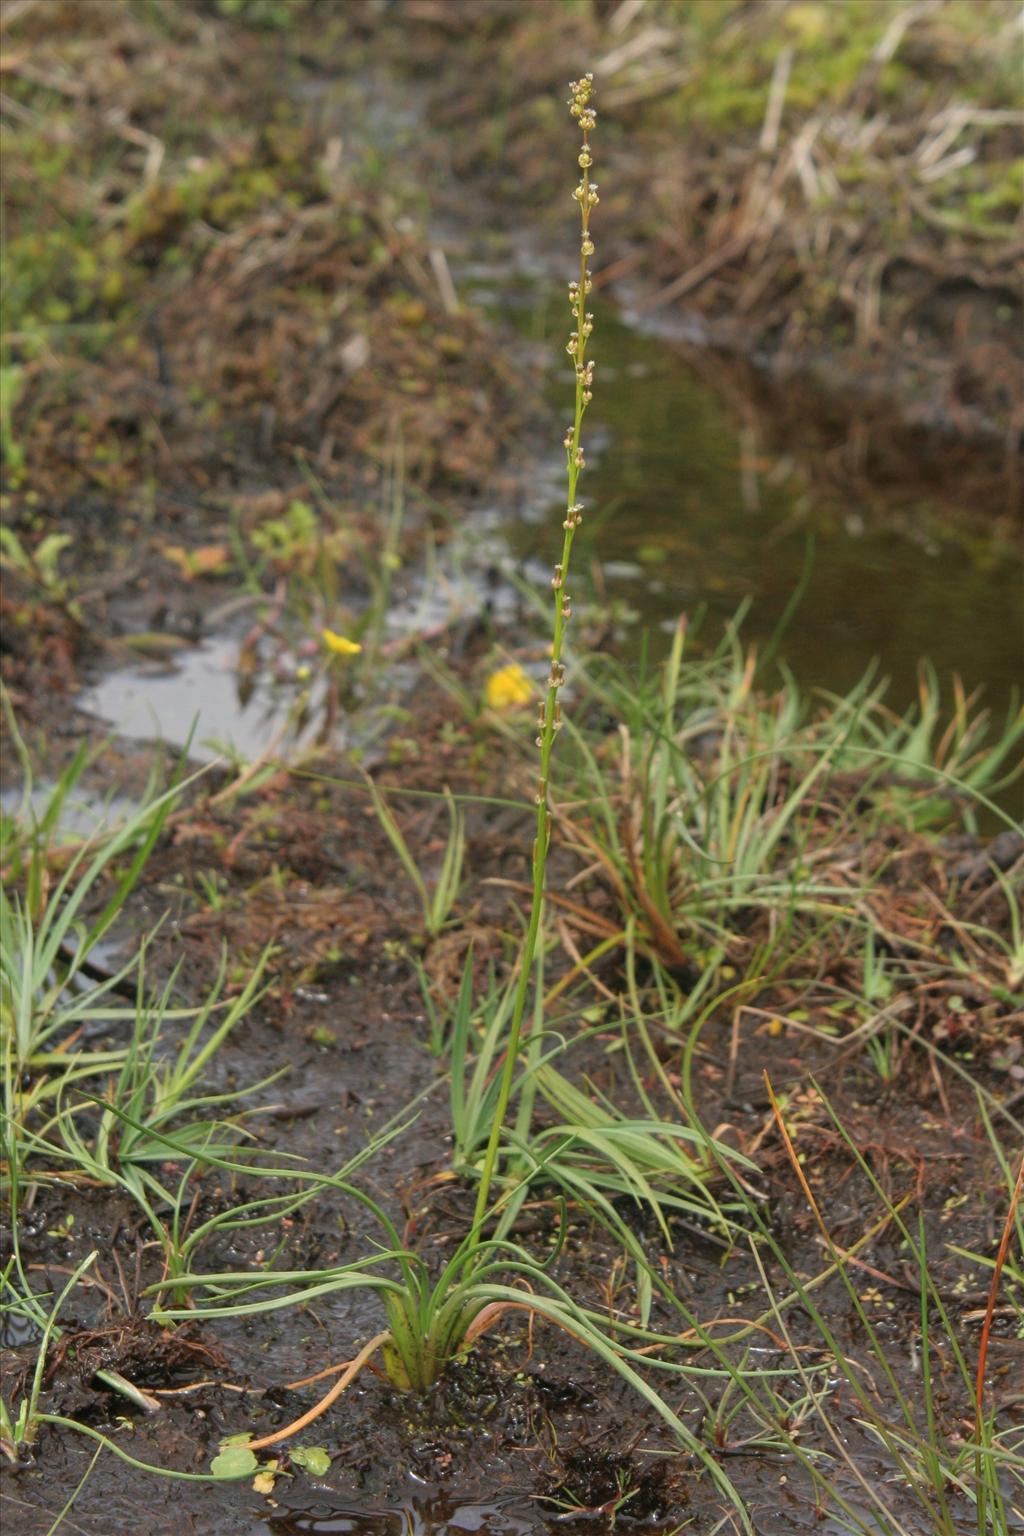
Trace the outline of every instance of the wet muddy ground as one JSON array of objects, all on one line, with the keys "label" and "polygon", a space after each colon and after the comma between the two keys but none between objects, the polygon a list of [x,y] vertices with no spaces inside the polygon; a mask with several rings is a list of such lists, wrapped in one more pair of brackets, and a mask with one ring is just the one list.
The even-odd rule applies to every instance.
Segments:
[{"label": "wet muddy ground", "polygon": [[[68,835],[78,836],[114,790],[130,805],[186,741],[193,763],[220,757],[174,816],[102,957],[114,967],[161,918],[147,972],[189,1003],[205,996],[226,950],[236,989],[272,943],[269,988],[215,1058],[211,1088],[241,1086],[287,1070],[257,1094],[251,1128],[263,1148],[335,1167],[428,1088],[415,1120],[361,1175],[416,1247],[438,1266],[470,1225],[473,1190],[453,1177],[444,1067],[430,1053],[419,961],[439,998],[452,997],[470,941],[478,977],[511,961],[530,849],[530,743],[479,706],[486,678],[503,659],[541,657],[530,605],[511,578],[536,573],[549,494],[547,258],[503,243],[498,268],[522,259],[525,277],[503,317],[470,209],[446,186],[443,218],[464,221],[447,243],[407,221],[413,198],[394,162],[427,124],[427,103],[380,65],[371,28],[338,28],[349,62],[329,73],[290,42],[288,90],[259,99],[272,63],[265,38],[226,21],[227,7],[194,8],[214,34],[172,35],[167,65],[185,73],[200,53],[229,120],[187,151],[207,161],[174,183],[105,189],[110,208],[129,196],[128,267],[153,313],[70,370],[46,352],[21,359],[30,411],[15,418],[25,457],[6,509],[27,550],[52,531],[70,537],[54,575],[37,561],[6,571],[4,680],[38,779],[53,781],[81,739],[109,743],[85,776]],[[636,656],[638,631],[707,599],[719,620],[754,595],[753,636],[769,636],[817,529],[820,563],[785,646],[808,683],[845,687],[879,649],[905,697],[921,652],[1005,704],[1015,669],[1010,613],[1019,576],[1012,519],[949,521],[950,477],[935,476],[935,455],[947,450],[970,484],[1006,486],[1005,458],[929,440],[919,475],[861,431],[793,431],[791,398],[766,408],[764,376],[693,358],[609,319],[607,385],[594,495],[612,505],[596,541],[590,602],[581,604],[581,642]],[[620,1380],[554,1327],[506,1321],[422,1400],[367,1372],[303,1439],[329,1453],[322,1474],[284,1463],[269,1486],[170,1483],[126,1467],[82,1437],[48,1427],[23,1465],[3,1467],[7,1530],[43,1536],[84,1478],[62,1528],[101,1536],[122,1526],[172,1533],[655,1531],[730,1529],[720,1499]],[[913,996],[920,1047],[904,1041],[892,1084],[801,1014],[803,978],[777,977],[747,1015],[714,1015],[694,1061],[701,1115],[757,1158],[759,1195],[796,1270],[824,1267],[818,1231],[776,1131],[762,1073],[784,1094],[810,1185],[828,1204],[835,1239],[851,1246],[883,1213],[811,1080],[821,1086],[887,1195],[920,1208],[937,1283],[966,1350],[977,1347],[990,1270],[964,1253],[991,1256],[1005,1216],[1005,1183],[978,1114],[980,1088],[1010,1156],[1022,1138],[1020,999],[995,995],[995,951],[964,980]],[[68,1178],[33,1183],[21,1213],[22,1256],[40,1289],[58,1289],[92,1248],[98,1260],[65,1308],[44,1387],[45,1408],[110,1435],[143,1462],[201,1473],[226,1434],[272,1432],[313,1403],[322,1387],[294,1384],[346,1357],[381,1325],[378,1304],[353,1292],[292,1312],[168,1331],[146,1318],[162,1258],[135,1205],[109,1190]],[[891,831],[863,856],[883,871],[884,921],[906,941],[947,939],[945,914],[1010,935],[1007,901],[972,834],[938,845]],[[468,806],[466,876],[451,929],[430,943],[410,884],[360,785],[367,766],[381,785],[493,798]],[[711,1406],[679,1387],[672,1401],[692,1429],[705,1428],[762,1536],[841,1529],[788,1452],[760,1445],[742,1415],[715,1440]],[[650,1258],[705,1317],[752,1317],[764,1311],[763,1284],[750,1249],[677,1221],[671,1241],[629,1209]],[[273,1227],[214,1238],[201,1252],[204,1271],[244,1267],[275,1250],[296,1269],[349,1262],[376,1240],[361,1206],[329,1194]],[[864,1300],[905,1392],[919,1391],[919,1286],[890,1223],[859,1254]],[[928,1530],[829,1364],[810,1318],[790,1312],[791,1340],[826,1383],[831,1418],[858,1466],[914,1536]],[[602,1228],[572,1210],[557,1277],[606,1308],[633,1304],[632,1280]],[[95,107],[111,63],[75,8],[62,6],[44,82],[21,82],[24,111],[42,113],[33,91],[69,89],[61,47],[71,48]],[[991,1333],[988,1386],[1003,1428],[1022,1425],[1018,1283],[1014,1280]],[[442,855],[446,826],[436,801],[395,798],[405,838],[427,871]],[[621,1103],[634,1093],[610,1034],[587,1043],[577,1069]],[[834,1278],[818,1298],[843,1353],[873,1370],[850,1298]],[[242,1179],[208,1173],[195,1181],[190,1219],[197,1223],[250,1193]],[[558,1222],[556,1202],[541,1188],[520,1217],[519,1241],[546,1257]],[[944,1429],[968,1436],[971,1407],[947,1357],[937,1366]],[[357,672],[324,659],[320,629],[359,633],[373,664]],[[128,72],[134,122],[155,133],[160,88],[141,66]],[[94,153],[113,180],[139,173],[147,144],[129,140],[114,163],[96,112]],[[32,1366],[34,1341],[12,1330],[3,1341],[6,1387]],[[159,1405],[146,1415],[96,1379],[116,1369]],[[259,752],[272,760],[242,796],[217,797]],[[622,956],[610,953],[595,974],[612,994],[624,987]],[[817,979],[842,984],[847,957],[824,950]],[[137,16],[118,44],[124,61],[145,57]],[[601,916],[613,899],[594,879],[576,896]],[[682,1070],[680,1042],[658,1039],[668,1077]],[[787,1353],[768,1331],[756,1361],[767,1370]],[[553,889],[580,873],[564,850],[554,857]],[[265,100],[255,135],[235,118]],[[602,1001],[577,994],[563,1024]],[[682,483],[686,518],[664,510]]]},{"label": "wet muddy ground", "polygon": [[[420,1250],[439,1263],[467,1228],[472,1192],[451,1178],[446,1083],[428,1048],[423,996],[411,962],[422,922],[398,860],[360,792],[282,773],[232,811],[208,805],[219,780],[193,791],[193,808],[165,838],[127,915],[121,942],[166,911],[149,963],[157,981],[183,956],[182,998],[199,998],[216,973],[222,945],[242,973],[269,941],[276,945],[271,988],[216,1058],[211,1087],[243,1085],[286,1067],[285,1075],[256,1095],[258,1144],[332,1167],[432,1083],[414,1124],[375,1158],[362,1178]],[[261,1495],[244,1486],[171,1487],[101,1456],[72,1512],[76,1529],[100,1533],[144,1502],[153,1531],[530,1531],[609,1528],[612,1507],[628,1493],[617,1522],[661,1531],[713,1529],[723,1512],[702,1479],[615,1377],[554,1328],[511,1323],[489,1337],[425,1399],[400,1395],[369,1373],[302,1439],[329,1452],[330,1470],[315,1477],[295,1467]],[[885,1093],[864,1057],[790,1025],[779,1034],[752,1013],[738,1032],[725,1015],[707,1027],[697,1065],[698,1100],[708,1125],[729,1125],[740,1147],[757,1147],[758,1183],[792,1263],[806,1274],[822,1267],[816,1229],[773,1128],[762,1072],[787,1096],[812,1185],[827,1201],[836,1240],[852,1242],[879,1216],[879,1204],[833,1127],[809,1078],[814,1075],[891,1198],[911,1193],[924,1214],[936,1281],[969,1341],[976,1339],[987,1292],[987,1272],[945,1246],[989,1254],[1002,1224],[991,1148],[980,1129],[974,1083],[1001,1105],[1011,1144],[1021,1096],[1006,1073],[1015,1026],[1005,1007],[989,1008],[984,991],[933,999],[925,1038],[945,1042],[953,1066],[908,1047],[896,1080]],[[225,1434],[272,1432],[315,1401],[318,1389],[286,1386],[344,1358],[379,1325],[375,1302],[330,1297],[301,1312],[167,1332],[146,1321],[145,1288],[161,1277],[161,1258],[136,1207],[105,1190],[62,1181],[36,1185],[21,1218],[22,1254],[39,1285],[57,1285],[92,1247],[101,1257],[61,1318],[67,1332],[46,1380],[46,1407],[114,1436],[141,1460],[182,1470],[204,1470]],[[471,937],[479,971],[503,954],[515,900],[488,879],[523,879],[529,813],[475,808],[469,822],[468,872],[453,931],[422,951],[427,970],[450,996]],[[458,793],[515,794],[505,742],[485,723],[450,729],[448,695],[421,686],[411,727],[420,746],[416,764],[379,769],[378,779],[412,788],[444,779]],[[283,1224],[208,1242],[201,1252],[205,1271],[244,1266],[283,1243],[281,1264],[321,1268],[361,1256],[376,1236],[359,1207],[326,1195]],[[646,1251],[704,1316],[748,1316],[761,1310],[759,1275],[748,1250],[674,1223],[671,1246],[640,1217]],[[725,1439],[720,1453],[763,1535],[831,1528],[790,1457]],[[885,1232],[860,1252],[866,1300],[907,1391],[915,1390],[918,1287],[899,1239]],[[5,1473],[12,1529],[45,1532],[93,1457],[89,1442],[46,1430],[30,1463]],[[632,1282],[602,1230],[576,1212],[556,1274],[576,1293],[628,1306]],[[906,1530],[925,1531],[836,1383],[829,1406],[860,1466],[887,1488]],[[1013,1304],[997,1317],[990,1353],[991,1389],[1010,1423],[1022,1407]],[[842,1349],[871,1369],[843,1288],[833,1280],[820,1299]],[[252,1194],[245,1181],[210,1174],[196,1181],[193,1221]],[[580,1061],[601,1092],[628,1103],[629,1077],[597,1041]],[[438,812],[431,806],[402,813],[403,830],[426,868],[437,855]],[[558,1220],[542,1189],[521,1220],[520,1240],[543,1257]],[[922,874],[945,880],[926,848],[906,847],[914,874],[888,896],[890,917],[918,901]],[[94,1380],[105,1365],[155,1395],[160,1411],[143,1416]],[[768,1016],[798,1013],[786,979],[757,998]],[[819,1334],[795,1312],[789,1326],[814,1366],[825,1358]],[[31,1342],[8,1340],[6,1379],[31,1362]],[[947,1360],[944,1413],[967,1416]],[[681,1046],[665,1038],[658,1049],[670,1073],[681,1066]],[[675,1397],[695,1428],[708,1412],[681,1391]],[[782,1361],[781,1341],[767,1337],[757,1363]],[[613,989],[622,979],[614,958],[599,973]],[[555,881],[563,884],[573,865],[560,856]]]}]

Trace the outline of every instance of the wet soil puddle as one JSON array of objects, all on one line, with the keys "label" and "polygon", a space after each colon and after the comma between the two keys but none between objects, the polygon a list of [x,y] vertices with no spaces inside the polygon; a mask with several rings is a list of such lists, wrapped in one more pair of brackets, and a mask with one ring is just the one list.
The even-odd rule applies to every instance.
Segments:
[{"label": "wet soil puddle", "polygon": [[[361,1505],[348,1498],[336,1504],[325,1494],[300,1506],[275,1511],[263,1528],[267,1536],[458,1536],[471,1532],[481,1536],[567,1536],[590,1530],[608,1530],[607,1515],[592,1511],[545,1513],[541,1505],[513,1494],[485,1500],[444,1490],[424,1488],[392,1507]],[[761,1488],[763,1500],[759,1506],[767,1522],[758,1526],[768,1536],[814,1531],[819,1536],[842,1536],[850,1530],[846,1522],[824,1511],[813,1514],[803,1501],[788,1495],[786,1475],[761,1468],[751,1468],[753,1483]],[[624,1530],[644,1530],[652,1536],[673,1536],[685,1528],[693,1528],[693,1511],[687,1520],[685,1506],[660,1519],[623,1520]],[[874,1529],[875,1516],[857,1503],[856,1490],[843,1489],[848,1508],[864,1522],[865,1529]],[[928,1527],[911,1512],[901,1511],[907,1536],[929,1536]],[[709,1510],[707,1529],[718,1529]],[[884,1467],[876,1468],[880,1483],[884,1481]]]},{"label": "wet soil puddle", "polygon": [[[955,673],[969,690],[983,685],[985,700],[1001,718],[1020,680],[1023,567],[1019,552],[996,532],[955,527],[950,518],[971,511],[969,481],[942,483],[942,449],[933,443],[926,458],[874,469],[873,428],[854,419],[836,424],[836,407],[806,384],[755,385],[751,371],[692,348],[668,329],[643,328],[605,301],[599,321],[598,382],[589,419],[585,505],[592,509],[581,530],[573,596],[593,601],[625,624],[627,649],[638,649],[641,632],[667,633],[681,613],[706,605],[716,634],[749,601],[742,634],[764,648],[798,596],[782,634],[780,652],[802,684],[845,692],[874,664],[892,683],[890,702],[901,708],[916,698],[921,658],[933,664],[948,703]],[[550,565],[552,511],[560,505],[563,463],[553,456],[546,477],[548,492],[503,530],[519,560]],[[512,296],[520,329],[551,356],[559,357],[569,310],[551,300],[552,282],[529,276]],[[477,266],[465,279],[477,302],[508,314],[509,296]],[[556,364],[550,394],[566,409],[570,381]],[[857,473],[849,462],[859,433]]]},{"label": "wet soil puddle", "polygon": [[536,1511],[524,1504],[507,1501],[478,1502],[441,1491],[423,1491],[398,1507],[387,1509],[358,1508],[350,1503],[332,1507],[327,1503],[298,1510],[282,1511],[267,1523],[268,1536],[452,1536],[472,1532],[480,1536],[525,1536],[546,1528],[538,1519]]},{"label": "wet soil puddle", "polygon": [[295,746],[312,733],[311,725],[293,727],[298,689],[274,684],[264,676],[250,684],[239,675],[240,639],[223,634],[178,654],[173,663],[156,670],[150,667],[125,666],[106,674],[80,697],[80,707],[111,725],[119,735],[135,741],[159,740],[177,749],[189,742],[190,756],[204,763],[226,754],[254,759],[286,735]]},{"label": "wet soil puddle", "polygon": [[[458,527],[446,548],[426,569],[405,571],[382,627],[364,642],[364,649],[373,650],[379,662],[355,712],[343,711],[328,725],[327,688],[323,674],[317,675],[320,648],[316,633],[295,623],[296,640],[264,648],[245,662],[245,642],[239,632],[217,632],[164,662],[127,664],[104,674],[78,697],[79,708],[108,724],[121,738],[188,749],[190,758],[206,763],[222,757],[252,760],[264,755],[287,759],[328,738],[334,748],[359,748],[364,761],[372,759],[372,742],[390,729],[389,715],[418,684],[419,668],[403,658],[408,651],[481,612],[480,587],[504,543],[494,510],[481,509],[478,520]],[[519,606],[519,596],[511,585],[488,591],[487,606],[492,619],[508,621]]]},{"label": "wet soil puddle", "polygon": [[[1006,543],[954,532],[927,503],[879,519],[851,500],[844,509],[808,485],[808,472],[784,443],[764,444],[752,405],[746,428],[735,425],[737,405],[708,384],[670,342],[607,314],[603,317],[601,389],[595,396],[590,435],[593,465],[573,587],[578,606],[606,616],[626,654],[638,654],[645,633],[654,652],[665,647],[678,615],[708,607],[711,632],[718,632],[749,602],[742,633],[763,651],[784,621],[779,651],[803,685],[844,692],[873,665],[891,682],[890,702],[901,709],[915,700],[922,657],[933,665],[948,704],[956,674],[969,690],[979,687],[999,720],[1010,707],[1020,676],[1019,600],[1024,580],[1020,556]],[[195,759],[298,749],[315,741],[323,699],[322,684],[306,690],[270,662],[256,677],[240,677],[238,638],[219,633],[159,668],[122,667],[101,678],[79,702],[129,739],[191,746]],[[504,568],[510,583],[487,596],[496,615],[516,605],[512,577],[546,587],[563,467],[554,459],[539,465],[530,493],[511,516],[483,506],[470,513],[433,569],[409,574],[409,589],[393,607],[384,646],[441,631],[477,604],[481,573]],[[532,302],[533,285],[520,294],[520,322],[550,353],[556,320],[548,300]],[[473,284],[478,300],[488,297],[478,277]]]}]

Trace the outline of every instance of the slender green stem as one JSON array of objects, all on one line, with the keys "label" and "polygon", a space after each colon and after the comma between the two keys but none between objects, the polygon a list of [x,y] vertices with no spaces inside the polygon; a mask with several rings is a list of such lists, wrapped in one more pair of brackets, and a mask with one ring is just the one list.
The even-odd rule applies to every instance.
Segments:
[{"label": "slender green stem", "polygon": [[[581,211],[580,278],[568,286],[575,325],[566,347],[575,370],[575,407],[573,424],[565,434],[567,495],[561,558],[553,573],[553,628],[550,671],[545,699],[539,713],[540,770],[536,796],[537,820],[532,855],[533,890],[529,921],[520,961],[506,1053],[495,1113],[485,1153],[475,1207],[473,1231],[478,1236],[488,1207],[489,1197],[518,1055],[529,987],[543,915],[546,861],[550,843],[549,776],[554,740],[562,721],[558,694],[566,676],[562,656],[566,628],[571,615],[571,601],[566,585],[575,533],[582,520],[582,509],[576,499],[579,477],[585,463],[581,442],[583,418],[591,399],[594,365],[585,358],[593,319],[586,309],[586,300],[592,284],[588,260],[595,252],[589,229],[590,211],[598,201],[596,187],[590,180],[591,154],[588,136],[597,118],[591,105],[592,75],[571,84],[570,110],[583,135],[578,159],[582,175],[573,195]],[[471,1273],[477,1258],[472,1249],[466,1269]]]}]

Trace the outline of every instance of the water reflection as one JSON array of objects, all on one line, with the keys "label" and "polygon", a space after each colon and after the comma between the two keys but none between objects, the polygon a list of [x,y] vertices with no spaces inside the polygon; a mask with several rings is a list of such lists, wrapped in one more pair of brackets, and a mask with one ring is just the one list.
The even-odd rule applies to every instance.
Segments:
[{"label": "water reflection", "polygon": [[[771,636],[799,587],[813,547],[813,566],[798,607],[786,627],[781,654],[804,684],[846,691],[876,658],[892,683],[890,702],[904,706],[916,696],[918,662],[931,659],[946,690],[957,672],[969,690],[984,684],[986,701],[1002,712],[1024,670],[1024,570],[1017,552],[1000,533],[999,506],[956,506],[984,486],[998,484],[998,466],[986,480],[980,455],[973,480],[969,454],[946,452],[958,475],[944,477],[938,450],[916,460],[876,445],[879,431],[841,420],[840,407],[804,385],[754,385],[712,354],[685,357],[670,341],[632,328],[606,307],[600,322],[598,382],[590,421],[608,447],[592,458],[584,489],[594,513],[584,521],[574,594],[582,598],[587,587],[605,606],[620,600],[639,613],[638,629],[670,629],[680,611],[705,602],[720,629],[745,598],[752,602],[743,633],[762,643]],[[513,523],[509,537],[520,558],[549,560],[552,519]],[[561,338],[562,310],[526,302],[524,329],[552,348]],[[957,529],[949,519],[957,511],[976,515]],[[914,437],[910,432],[899,439],[905,451]]]},{"label": "water reflection", "polygon": [[455,1536],[459,1533],[473,1532],[480,1536],[526,1536],[547,1528],[538,1522],[535,1514],[521,1505],[463,1500],[441,1489],[413,1497],[399,1508],[388,1510],[354,1507],[350,1505],[279,1511],[269,1520],[268,1529],[272,1536]]},{"label": "water reflection", "polygon": [[255,758],[286,737],[293,743],[313,733],[313,723],[295,733],[290,728],[296,708],[296,688],[275,688],[271,680],[261,675],[247,688],[238,670],[241,642],[230,636],[219,636],[178,654],[172,666],[157,671],[131,666],[109,672],[81,696],[80,707],[109,723],[121,736],[140,741],[159,739],[178,748],[191,738],[190,756],[205,762],[224,754]]}]

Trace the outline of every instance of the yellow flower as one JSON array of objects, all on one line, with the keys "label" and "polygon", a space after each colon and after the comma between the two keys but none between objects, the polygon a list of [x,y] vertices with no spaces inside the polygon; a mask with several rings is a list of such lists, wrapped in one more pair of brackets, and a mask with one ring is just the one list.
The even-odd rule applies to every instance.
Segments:
[{"label": "yellow flower", "polygon": [[491,674],[486,681],[485,690],[487,704],[492,709],[502,711],[529,703],[533,695],[533,685],[519,664],[511,664]]},{"label": "yellow flower", "polygon": [[352,656],[360,653],[362,649],[361,645],[329,629],[321,629],[321,637],[327,649],[334,654],[342,656]]}]

